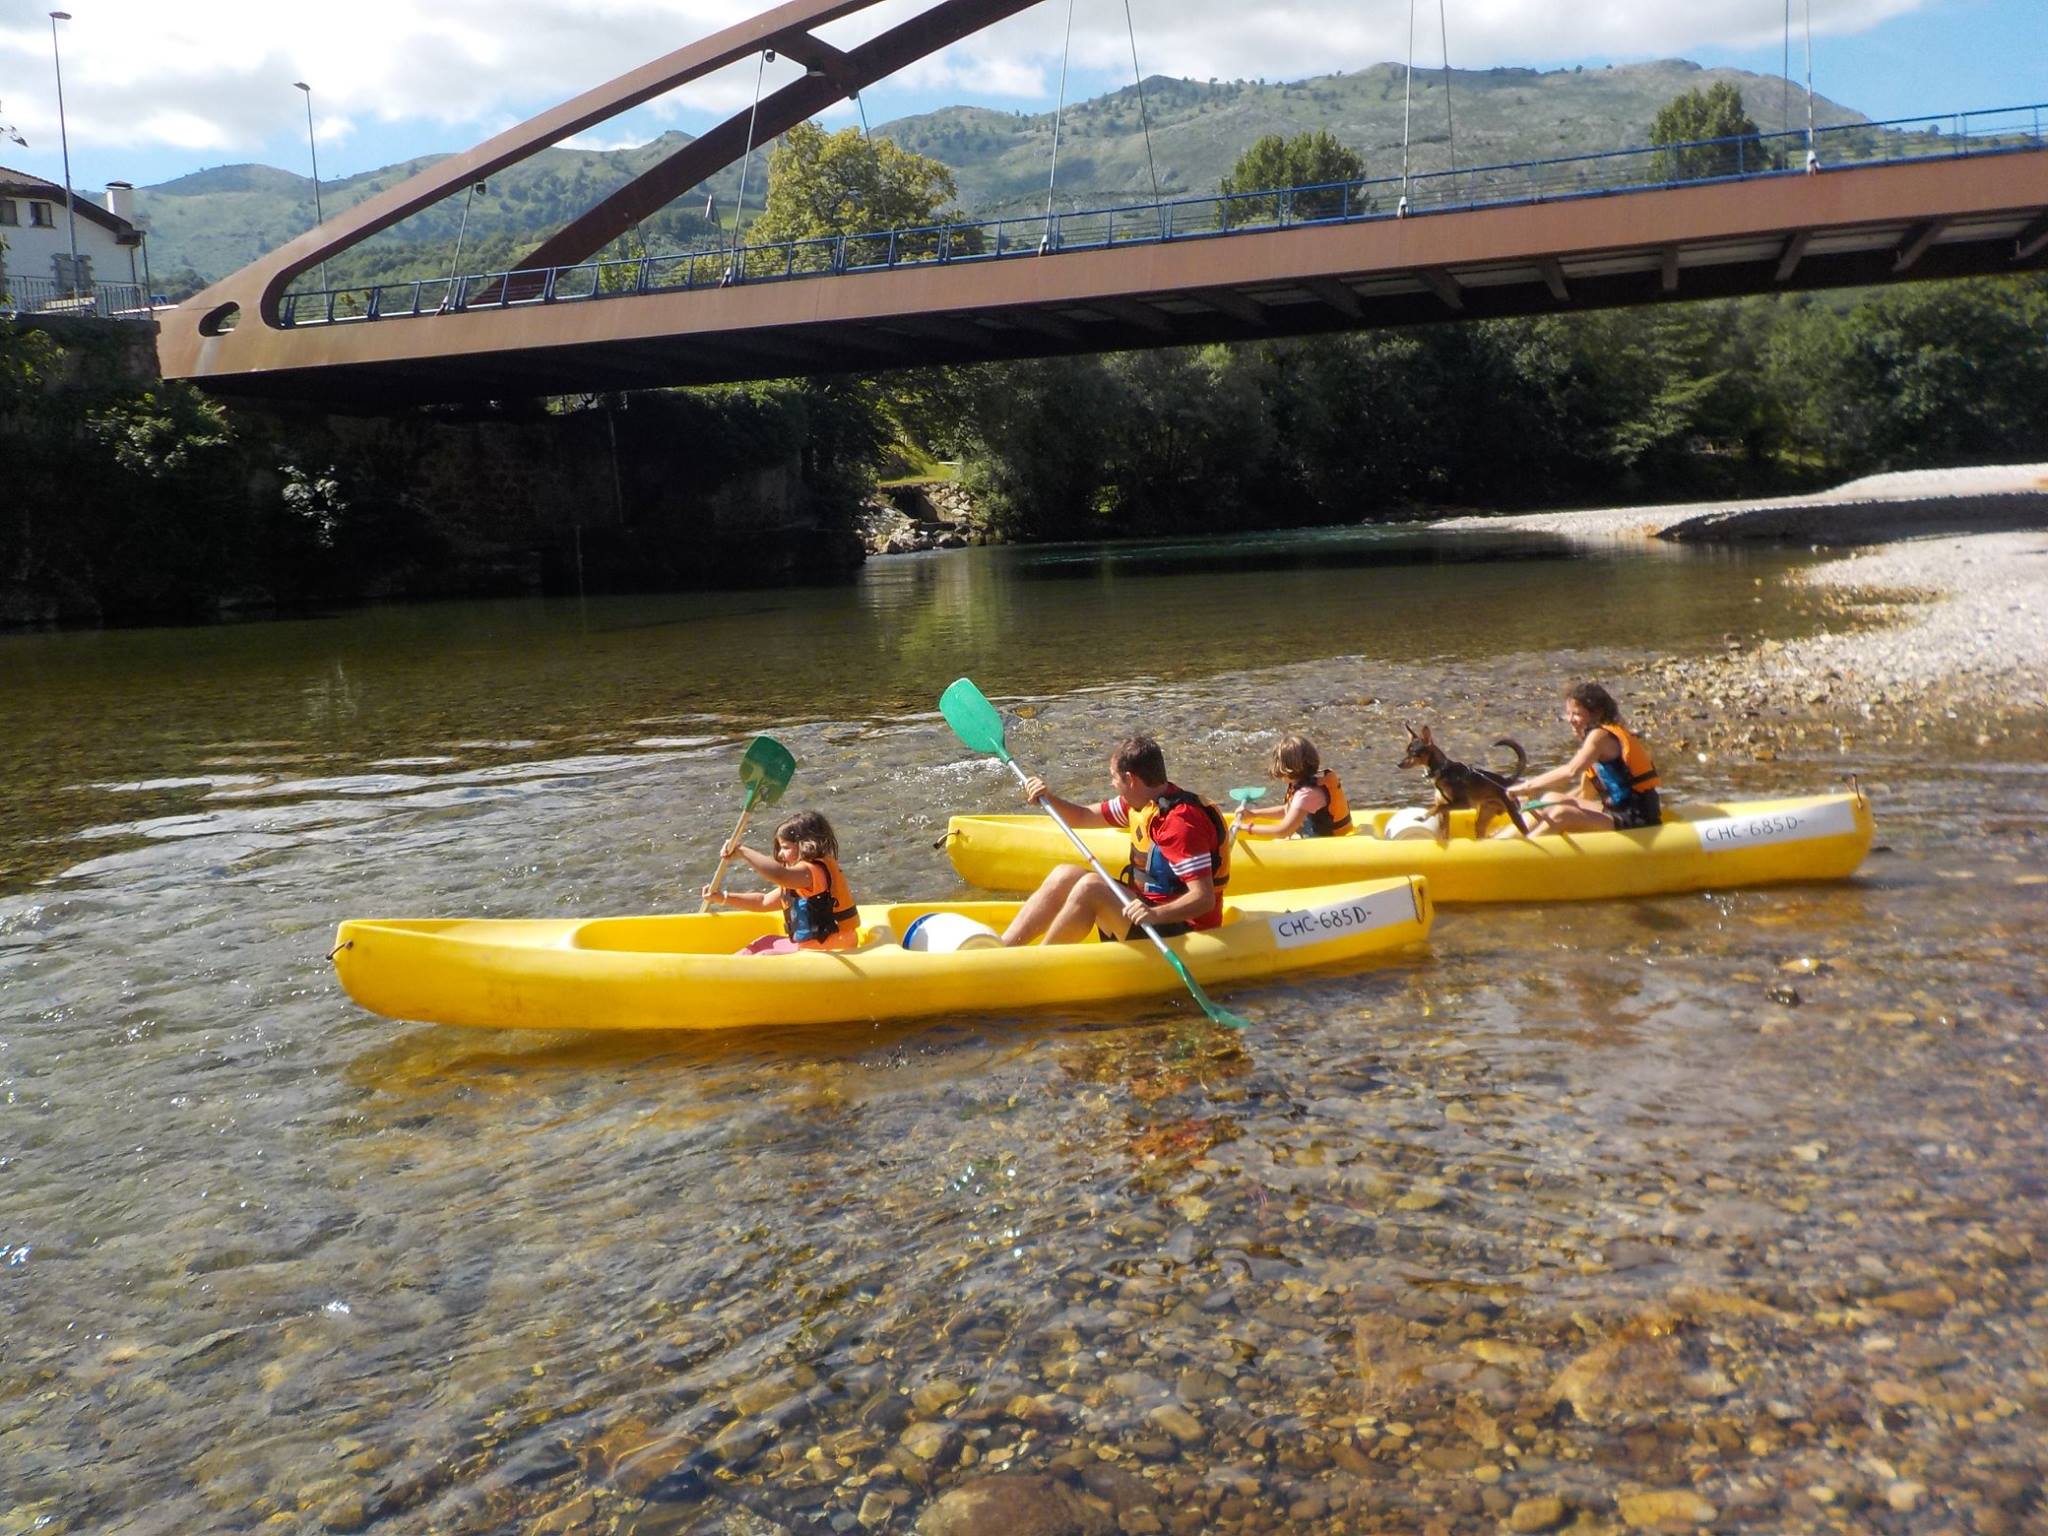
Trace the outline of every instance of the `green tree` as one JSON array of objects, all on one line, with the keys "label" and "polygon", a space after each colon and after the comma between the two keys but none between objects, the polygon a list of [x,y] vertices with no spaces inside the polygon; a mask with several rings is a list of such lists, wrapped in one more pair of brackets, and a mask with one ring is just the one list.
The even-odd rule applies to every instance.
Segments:
[{"label": "green tree", "polygon": [[2037,403],[2048,394],[2048,353],[2039,340],[2048,330],[2048,279],[2038,276],[1869,290],[1848,302],[1810,299],[1798,302],[1772,331],[1764,350],[1765,389],[1784,404],[1794,445],[1835,475],[2025,459],[2048,451],[2048,431]]},{"label": "green tree", "polygon": [[[928,256],[937,248],[938,236],[929,227],[959,216],[952,204],[958,192],[952,172],[939,161],[904,150],[888,140],[872,140],[853,127],[831,134],[809,121],[791,128],[771,155],[765,210],[743,233],[746,245],[826,240],[839,235],[878,235],[848,253],[848,261],[859,264],[887,259],[889,231],[925,231],[897,238],[897,256]],[[829,265],[832,251],[822,244],[797,255],[798,270],[819,270]],[[780,267],[783,261],[755,258],[755,268]]]},{"label": "green tree", "polygon": [[1651,127],[1650,144],[1657,146],[1687,146],[1662,150],[1652,158],[1654,178],[1666,181],[1698,180],[1764,169],[1769,161],[1755,122],[1747,113],[1739,89],[1724,80],[1703,91],[1695,89],[1680,94],[1659,111]]},{"label": "green tree", "polygon": [[[1362,156],[1322,129],[1288,138],[1275,134],[1264,135],[1243,152],[1219,185],[1220,193],[1236,199],[1225,205],[1224,223],[1237,224],[1279,217],[1279,198],[1245,198],[1237,195],[1277,189],[1313,187],[1319,190],[1294,195],[1291,214],[1297,220],[1336,217],[1346,210],[1346,194],[1335,184],[1363,180],[1365,169]],[[1351,211],[1360,211],[1355,192],[1350,203]]]}]

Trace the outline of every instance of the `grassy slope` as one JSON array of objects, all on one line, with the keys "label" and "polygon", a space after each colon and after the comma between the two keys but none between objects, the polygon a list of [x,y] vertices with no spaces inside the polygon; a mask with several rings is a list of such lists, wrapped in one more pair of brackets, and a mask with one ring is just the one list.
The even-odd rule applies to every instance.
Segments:
[{"label": "grassy slope", "polygon": [[[1780,124],[1782,82],[1746,73],[1665,61],[1602,69],[1454,71],[1450,90],[1457,162],[1464,166],[1594,152],[1643,144],[1657,110],[1683,90],[1730,80],[1766,133]],[[1379,65],[1367,70],[1288,83],[1147,80],[1144,95],[1161,187],[1168,195],[1205,195],[1259,135],[1324,128],[1364,154],[1369,176],[1399,174],[1404,76],[1398,65]],[[312,184],[304,177],[262,166],[231,165],[139,190],[140,207],[151,218],[151,262],[160,279],[188,266],[209,282],[302,232],[313,220]],[[471,210],[462,266],[472,272],[509,261],[614,188],[689,141],[686,135],[670,134],[635,149],[608,152],[550,149],[495,176]],[[883,124],[875,132],[955,168],[963,208],[980,214],[1043,206],[1053,117],[957,107]],[[1069,208],[1150,191],[1135,88],[1069,106],[1061,130],[1059,201]],[[336,280],[445,274],[452,259],[464,200],[459,194],[407,220],[336,262]],[[1419,172],[1447,167],[1443,75],[1436,71],[1416,74],[1410,167]],[[643,231],[648,250],[675,250],[709,242],[701,187],[673,204]],[[329,217],[434,163],[432,155],[321,186],[322,208]],[[713,179],[720,218],[729,218],[740,177],[735,165]],[[1821,99],[1816,108],[1821,125],[1861,120],[1860,115]],[[750,185],[750,207],[763,183],[758,157]],[[1804,125],[1803,97],[1791,100],[1794,126]]]}]

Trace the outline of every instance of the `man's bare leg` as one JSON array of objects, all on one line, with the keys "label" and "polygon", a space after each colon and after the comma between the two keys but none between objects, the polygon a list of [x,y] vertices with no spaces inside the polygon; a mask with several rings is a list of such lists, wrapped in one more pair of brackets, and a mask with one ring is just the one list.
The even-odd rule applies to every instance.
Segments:
[{"label": "man's bare leg", "polygon": [[1059,915],[1074,890],[1082,881],[1097,879],[1086,865],[1061,865],[1052,870],[1021,906],[1002,936],[1003,945],[1013,947],[1030,943],[1048,930]]},{"label": "man's bare leg", "polygon": [[1051,944],[1079,942],[1094,928],[1127,936],[1128,925],[1121,916],[1122,907],[1137,893],[1120,884],[1113,889],[1090,872],[1088,879],[1074,886],[1047,931],[1044,943]]}]

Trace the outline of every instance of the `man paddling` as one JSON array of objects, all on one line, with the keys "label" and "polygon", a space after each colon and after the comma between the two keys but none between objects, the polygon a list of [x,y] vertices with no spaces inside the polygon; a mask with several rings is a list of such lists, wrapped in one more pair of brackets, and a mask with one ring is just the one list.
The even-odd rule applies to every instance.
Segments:
[{"label": "man paddling", "polygon": [[1026,801],[1051,805],[1073,828],[1127,827],[1131,835],[1131,858],[1114,887],[1084,865],[1062,865],[1052,870],[1019,910],[1003,936],[1005,946],[1024,945],[1042,937],[1046,944],[1076,942],[1095,929],[1107,940],[1131,939],[1143,918],[1164,938],[1217,926],[1221,920],[1221,893],[1228,880],[1228,836],[1222,817],[1213,806],[1169,782],[1160,746],[1150,736],[1137,735],[1124,740],[1111,755],[1109,769],[1114,797],[1090,807],[1053,795],[1041,779],[1032,776],[1023,787]]}]

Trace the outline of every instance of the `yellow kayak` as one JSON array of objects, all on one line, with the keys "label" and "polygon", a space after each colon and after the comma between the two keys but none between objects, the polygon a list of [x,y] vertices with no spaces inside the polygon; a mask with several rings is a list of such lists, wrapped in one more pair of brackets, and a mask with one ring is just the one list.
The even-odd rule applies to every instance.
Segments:
[{"label": "yellow kayak", "polygon": [[[370,1011],[405,1020],[487,1028],[709,1030],[766,1025],[809,1025],[1108,1001],[1180,991],[1176,973],[1146,940],[930,952],[907,949],[896,939],[926,914],[953,913],[999,930],[1016,911],[1016,902],[886,904],[860,907],[862,947],[851,951],[742,956],[733,951],[781,929],[779,915],[743,912],[572,920],[351,920],[338,927],[335,969],[348,994]],[[1423,879],[1362,880],[1231,900],[1219,928],[1169,941],[1204,986],[1261,979],[1391,951],[1425,939],[1434,915]]]},{"label": "yellow kayak", "polygon": [[[1352,810],[1359,832],[1329,839],[1237,840],[1231,855],[1230,895],[1397,875],[1427,875],[1431,897],[1443,904],[1609,898],[1845,877],[1861,865],[1874,833],[1867,799],[1857,794],[1691,805],[1666,810],[1666,821],[1657,828],[1476,840],[1471,811],[1452,813],[1449,839],[1439,844],[1434,835],[1385,837],[1396,810]],[[1071,846],[1045,816],[1031,815],[958,815],[950,818],[946,846],[956,871],[975,886],[996,890],[1032,890],[1051,867],[1075,861]],[[1113,829],[1091,829],[1080,834],[1112,874],[1128,861],[1128,835]]]}]

